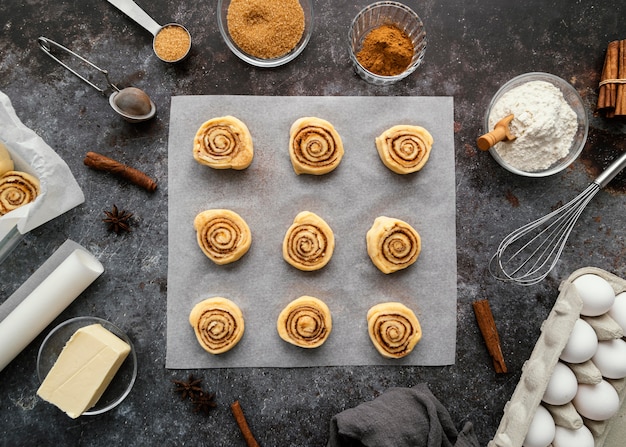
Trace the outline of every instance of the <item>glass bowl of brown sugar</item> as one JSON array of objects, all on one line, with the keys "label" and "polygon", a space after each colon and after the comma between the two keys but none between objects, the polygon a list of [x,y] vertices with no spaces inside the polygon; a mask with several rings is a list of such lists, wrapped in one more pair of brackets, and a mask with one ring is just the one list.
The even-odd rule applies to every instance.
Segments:
[{"label": "glass bowl of brown sugar", "polygon": [[424,57],[427,42],[426,33],[423,22],[413,10],[404,4],[392,1],[381,1],[369,5],[359,12],[352,22],[348,33],[350,57],[353,66],[358,75],[366,81],[378,85],[389,85],[405,78],[415,71],[422,61]]},{"label": "glass bowl of brown sugar", "polygon": [[218,23],[221,35],[226,44],[233,53],[245,62],[258,67],[269,68],[281,66],[296,58],[305,48],[311,38],[313,27],[313,11],[312,0],[218,0]]}]

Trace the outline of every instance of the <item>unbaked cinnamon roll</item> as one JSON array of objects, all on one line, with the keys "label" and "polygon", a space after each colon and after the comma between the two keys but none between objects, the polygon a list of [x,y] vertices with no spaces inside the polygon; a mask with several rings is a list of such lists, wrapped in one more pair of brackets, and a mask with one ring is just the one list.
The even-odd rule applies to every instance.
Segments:
[{"label": "unbaked cinnamon roll", "polygon": [[199,163],[218,169],[228,169],[243,170],[251,164],[253,159],[253,143],[251,135],[246,125],[240,120],[232,116],[225,116],[212,119],[203,123],[197,132],[194,139],[193,152],[194,159]]},{"label": "unbaked cinnamon roll", "polygon": [[380,354],[387,358],[401,358],[409,354],[420,340],[422,336],[421,326],[417,318],[412,310],[401,303],[393,302],[388,302],[375,305],[367,312],[368,332],[373,344]]},{"label": "unbaked cinnamon roll", "polygon": [[240,308],[233,302],[227,298],[219,297],[209,298],[195,305],[192,310],[189,317],[189,321],[194,330],[197,339],[202,348],[208,352],[214,354],[221,354],[233,348],[241,339],[244,333],[244,323],[243,314]]},{"label": "unbaked cinnamon roll", "polygon": [[426,163],[429,157],[433,142],[433,136],[424,128],[419,126],[403,125],[398,125],[392,127],[384,132],[375,140],[377,149],[382,162],[391,170],[399,174],[409,174],[420,170]]},{"label": "unbaked cinnamon roll", "polygon": [[368,254],[376,267],[384,273],[388,274],[408,267],[416,261],[421,251],[421,239],[419,233],[407,223],[401,220],[384,216],[376,218],[373,225],[366,235],[367,248]]},{"label": "unbaked cinnamon roll", "polygon": [[38,179],[28,173],[17,171],[6,171],[0,178],[0,216],[8,213],[21,206],[25,205],[34,201],[40,192],[40,184]]},{"label": "unbaked cinnamon roll", "polygon": [[300,270],[307,271],[312,271],[322,269],[330,260],[333,253],[335,244],[333,231],[327,223],[319,216],[309,211],[303,211],[297,215],[288,230],[283,241],[283,259],[294,267]]},{"label": "unbaked cinnamon roll", "polygon": [[233,211],[225,209],[212,209],[201,212],[194,218],[194,227],[197,233],[197,240],[198,244],[205,255],[214,262],[219,265],[231,263],[238,260],[249,250],[251,243],[251,235],[250,228],[242,217]]},{"label": "unbaked cinnamon roll", "polygon": [[332,171],[339,165],[344,153],[341,137],[330,122],[316,117],[306,117],[296,120],[292,125],[290,131],[289,153],[295,174],[306,174],[321,175]]},{"label": "unbaked cinnamon roll", "polygon": [[287,305],[279,315],[277,322],[277,329],[280,337],[287,342],[300,347],[307,348],[315,348],[321,346],[327,339],[332,329],[332,320],[330,311],[327,305],[322,301],[317,298],[309,296],[303,296],[296,299]]}]

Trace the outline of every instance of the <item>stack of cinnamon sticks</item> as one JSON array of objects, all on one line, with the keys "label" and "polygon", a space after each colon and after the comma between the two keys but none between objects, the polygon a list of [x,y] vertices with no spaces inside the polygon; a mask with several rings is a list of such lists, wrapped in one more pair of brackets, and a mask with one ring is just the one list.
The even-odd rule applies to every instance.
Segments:
[{"label": "stack of cinnamon sticks", "polygon": [[601,78],[598,99],[597,110],[609,118],[621,116],[626,116],[626,39],[624,40],[614,41],[610,42],[608,46]]}]

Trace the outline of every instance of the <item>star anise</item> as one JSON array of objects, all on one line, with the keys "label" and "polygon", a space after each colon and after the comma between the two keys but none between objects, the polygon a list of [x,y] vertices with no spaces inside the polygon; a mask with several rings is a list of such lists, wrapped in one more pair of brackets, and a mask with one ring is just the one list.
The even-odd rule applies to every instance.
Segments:
[{"label": "star anise", "polygon": [[176,387],[175,391],[181,394],[181,399],[184,400],[188,398],[193,401],[200,395],[204,394],[202,388],[199,386],[203,379],[196,379],[193,375],[189,375],[188,381],[172,380]]},{"label": "star anise", "polygon": [[193,412],[202,412],[208,414],[211,410],[217,406],[216,402],[214,401],[215,397],[215,393],[206,393],[202,392],[192,398],[192,402],[194,406]]},{"label": "star anise", "polygon": [[117,206],[113,205],[112,211],[104,211],[107,217],[102,221],[107,223],[109,231],[114,231],[117,235],[123,231],[130,232],[130,220],[134,215],[124,210],[118,210]]}]

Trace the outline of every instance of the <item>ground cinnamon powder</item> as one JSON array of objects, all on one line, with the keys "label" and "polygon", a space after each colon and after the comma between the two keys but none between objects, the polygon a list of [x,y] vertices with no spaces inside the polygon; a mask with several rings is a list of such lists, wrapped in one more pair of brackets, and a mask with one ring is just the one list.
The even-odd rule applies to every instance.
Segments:
[{"label": "ground cinnamon powder", "polygon": [[414,46],[411,39],[406,33],[396,26],[391,24],[387,24],[378,27],[369,32],[364,39],[362,48],[356,55],[357,59],[362,66],[369,71],[375,74],[383,76],[394,76],[400,74],[405,71],[410,64],[414,53]]},{"label": "ground cinnamon powder", "polygon": [[264,59],[269,59],[282,56],[292,50],[298,43],[303,35],[305,22],[303,9],[298,0],[232,0],[228,8],[227,19],[228,30],[234,42],[244,51],[253,56]]}]

